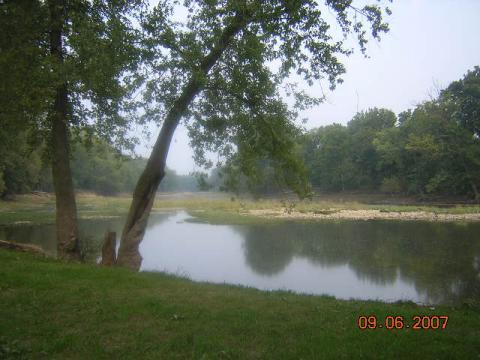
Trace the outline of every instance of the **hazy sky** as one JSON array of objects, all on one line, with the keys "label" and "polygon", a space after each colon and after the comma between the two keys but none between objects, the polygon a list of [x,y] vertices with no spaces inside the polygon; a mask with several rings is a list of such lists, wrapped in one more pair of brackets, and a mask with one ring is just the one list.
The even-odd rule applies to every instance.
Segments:
[{"label": "hazy sky", "polygon": [[[344,61],[347,71],[343,77],[344,83],[338,86],[335,91],[326,93],[327,98],[324,103],[303,113],[302,116],[308,118],[307,129],[334,123],[346,124],[358,110],[365,110],[372,107],[386,107],[398,113],[426,100],[440,88],[444,88],[452,81],[461,78],[467,71],[480,63],[480,0],[394,0],[390,7],[394,13],[389,17],[390,32],[382,36],[381,42],[369,42],[367,49],[369,58],[364,58],[358,50]],[[166,165],[181,174],[187,174],[195,168],[185,129],[180,127],[175,134]],[[155,131],[150,144],[146,142],[137,149],[141,155],[147,156],[158,131]],[[320,94],[320,86],[314,86],[309,90],[312,95]],[[323,89],[328,87],[325,83]]]}]

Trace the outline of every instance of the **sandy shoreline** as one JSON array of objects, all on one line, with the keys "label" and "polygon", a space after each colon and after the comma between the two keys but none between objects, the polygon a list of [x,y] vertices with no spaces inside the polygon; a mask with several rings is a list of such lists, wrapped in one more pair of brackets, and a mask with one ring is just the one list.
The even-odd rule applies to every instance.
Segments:
[{"label": "sandy shoreline", "polygon": [[289,213],[283,210],[271,209],[263,209],[261,210],[249,210],[247,214],[255,216],[273,218],[300,219],[336,220],[344,219],[347,220],[372,220],[376,219],[383,220],[438,221],[442,222],[455,221],[480,221],[480,213],[460,214],[439,214],[423,211],[401,212],[388,212],[377,210],[338,210],[334,209],[316,212],[306,212],[292,211]]}]

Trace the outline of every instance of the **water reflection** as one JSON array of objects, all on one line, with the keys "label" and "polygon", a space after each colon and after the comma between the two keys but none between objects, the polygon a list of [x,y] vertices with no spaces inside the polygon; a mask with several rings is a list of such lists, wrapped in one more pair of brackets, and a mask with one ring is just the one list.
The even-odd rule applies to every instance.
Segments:
[{"label": "water reflection", "polygon": [[[190,277],[194,280],[239,284],[265,289],[283,289],[316,294],[327,294],[342,298],[381,299],[386,301],[409,300],[425,303],[455,303],[479,301],[480,294],[480,224],[374,221],[344,221],[340,222],[292,223],[269,225],[222,226],[188,222],[188,214],[181,212],[174,214],[154,214],[150,219],[144,240],[139,249],[143,259],[141,270],[165,271]],[[41,246],[50,253],[55,253],[54,225],[42,226],[17,226],[0,228],[0,238],[33,243]],[[79,223],[82,235],[91,245],[92,260],[98,255],[105,231],[116,231],[118,239],[123,223],[123,218],[97,220],[84,220]]]},{"label": "water reflection", "polygon": [[298,243],[302,235],[294,230],[287,226],[280,226],[282,227],[268,225],[263,227],[255,226],[248,228],[238,226],[237,231],[241,233],[245,240],[244,250],[246,262],[256,273],[264,275],[274,275],[284,270],[290,263],[295,255],[298,251]]},{"label": "water reflection", "polygon": [[[87,260],[95,261],[101,252],[101,247],[103,243],[105,233],[108,231],[113,231],[117,233],[117,242],[119,241],[124,222],[124,217],[102,217],[104,218],[81,219],[79,222],[79,234],[82,241],[82,249],[85,253]],[[38,225],[28,224],[19,224],[8,226],[0,226],[0,239],[32,244],[42,247],[47,254],[54,256],[57,254],[55,224]],[[151,217],[147,228],[163,222],[174,214],[168,213],[153,213]]]},{"label": "water reflection", "polygon": [[334,267],[345,266],[354,271],[359,281],[364,281],[381,286],[391,285],[399,281],[414,286],[419,299],[424,302],[456,303],[462,301],[478,301],[480,297],[480,268],[479,264],[480,252],[480,224],[368,221],[364,222],[345,221],[337,223],[331,222],[301,224],[297,223],[282,224],[276,226],[240,228],[245,238],[245,257],[250,265],[257,273],[273,275],[282,271],[295,258],[303,258],[320,267]]}]

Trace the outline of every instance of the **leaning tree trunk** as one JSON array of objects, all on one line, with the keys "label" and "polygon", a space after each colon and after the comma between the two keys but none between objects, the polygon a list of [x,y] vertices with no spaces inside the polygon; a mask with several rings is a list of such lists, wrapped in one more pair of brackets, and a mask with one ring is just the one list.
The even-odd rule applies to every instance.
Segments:
[{"label": "leaning tree trunk", "polygon": [[166,117],[147,164],[135,188],[132,201],[122,235],[117,261],[117,265],[129,267],[136,270],[140,268],[142,258],[138,249],[139,245],[143,238],[157,189],[165,174],[165,166],[169,148],[175,130],[186,111],[194,98],[202,89],[202,83],[201,78],[207,76],[209,71],[228,47],[237,33],[241,31],[247,24],[250,18],[248,14],[236,14],[231,24],[224,28],[219,40],[201,62],[197,74],[186,84],[178,99],[174,103]]},{"label": "leaning tree trunk", "polygon": [[[66,81],[60,80],[55,90],[56,94],[53,109],[50,115],[51,127],[51,144],[52,172],[56,198],[56,221],[57,243],[58,256],[62,258],[71,259],[80,259],[80,252],[78,235],[77,216],[75,197],[70,164],[68,130],[68,97]],[[63,62],[63,49],[62,38],[64,18],[64,2],[61,0],[49,0],[50,22],[50,53],[59,68]]]}]

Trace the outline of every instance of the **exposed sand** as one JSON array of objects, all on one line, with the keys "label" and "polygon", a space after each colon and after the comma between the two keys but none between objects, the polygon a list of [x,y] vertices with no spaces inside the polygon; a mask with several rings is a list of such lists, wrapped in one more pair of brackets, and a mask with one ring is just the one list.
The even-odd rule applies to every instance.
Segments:
[{"label": "exposed sand", "polygon": [[336,210],[334,209],[323,211],[327,213],[321,213],[292,211],[289,213],[283,210],[269,209],[263,209],[261,210],[249,210],[247,213],[251,215],[263,217],[278,218],[305,219],[315,219],[336,220],[340,219],[361,220],[383,219],[388,220],[411,220],[434,221],[480,221],[480,213],[462,214],[438,214],[430,212],[421,211],[403,212],[388,212],[377,210]]}]

